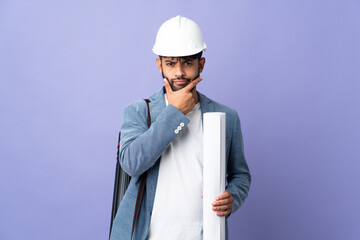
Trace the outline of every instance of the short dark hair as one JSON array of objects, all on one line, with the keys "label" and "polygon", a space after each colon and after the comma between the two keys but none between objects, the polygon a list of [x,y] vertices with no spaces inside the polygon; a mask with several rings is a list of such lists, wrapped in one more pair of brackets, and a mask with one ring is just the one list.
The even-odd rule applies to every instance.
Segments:
[{"label": "short dark hair", "polygon": [[[200,51],[200,52],[193,55],[181,57],[179,57],[187,60],[191,60],[189,59],[193,60],[198,59],[200,60],[202,56],[203,51]],[[167,57],[165,56],[160,56],[159,54],[160,61],[162,58],[163,57]]]}]

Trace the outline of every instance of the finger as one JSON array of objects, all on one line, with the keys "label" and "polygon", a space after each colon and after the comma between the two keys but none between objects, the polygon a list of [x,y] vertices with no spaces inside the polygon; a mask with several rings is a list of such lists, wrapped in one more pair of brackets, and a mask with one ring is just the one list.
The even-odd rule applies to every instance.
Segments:
[{"label": "finger", "polygon": [[213,206],[217,206],[226,205],[232,203],[232,199],[228,198],[228,199],[219,200],[212,203]]},{"label": "finger", "polygon": [[216,212],[216,215],[219,216],[227,216],[232,212],[229,210],[221,212]]},{"label": "finger", "polygon": [[219,200],[229,198],[231,197],[231,195],[229,191],[226,191],[216,197],[216,200]]},{"label": "finger", "polygon": [[163,79],[165,88],[167,93],[172,93],[173,92],[169,83],[168,79],[166,78]]},{"label": "finger", "polygon": [[199,77],[197,78],[192,81],[184,88],[183,89],[184,91],[188,91],[189,92],[204,78],[201,77]]},{"label": "finger", "polygon": [[225,211],[229,209],[231,207],[227,205],[222,205],[224,206],[220,206],[212,207],[213,212],[214,211]]}]

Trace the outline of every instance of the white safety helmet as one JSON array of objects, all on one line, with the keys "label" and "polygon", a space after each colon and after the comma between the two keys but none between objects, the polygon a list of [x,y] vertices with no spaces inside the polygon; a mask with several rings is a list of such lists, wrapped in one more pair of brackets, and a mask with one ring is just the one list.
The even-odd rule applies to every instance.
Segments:
[{"label": "white safety helmet", "polygon": [[205,42],[204,42],[202,33],[199,27],[195,22],[188,18],[179,15],[175,17],[168,20],[162,24],[158,31],[155,43],[153,49],[152,49],[155,54],[160,56],[177,57],[188,56],[196,54],[207,49]]}]

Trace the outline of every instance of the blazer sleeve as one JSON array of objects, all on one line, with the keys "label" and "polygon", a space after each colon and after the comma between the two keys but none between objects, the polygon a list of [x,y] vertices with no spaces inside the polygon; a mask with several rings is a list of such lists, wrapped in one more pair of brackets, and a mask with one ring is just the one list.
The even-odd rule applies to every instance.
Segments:
[{"label": "blazer sleeve", "polygon": [[[146,103],[143,101],[133,104],[132,104],[125,108],[123,115],[123,121],[121,129],[120,154],[120,163],[125,172],[126,172],[131,176],[136,178],[153,166],[162,153],[187,125],[189,123],[189,119],[184,114],[171,104],[164,108],[154,121],[152,118],[152,123],[149,130],[147,126],[147,116]],[[180,130],[178,126],[182,126]]]},{"label": "blazer sleeve", "polygon": [[233,127],[233,132],[231,141],[230,146],[228,163],[227,168],[227,180],[228,184],[226,188],[232,195],[234,199],[233,207],[231,213],[234,213],[243,204],[245,200],[248,195],[249,187],[250,189],[251,177],[250,172],[244,155],[244,151],[242,135],[239,117],[235,112],[235,119]]}]

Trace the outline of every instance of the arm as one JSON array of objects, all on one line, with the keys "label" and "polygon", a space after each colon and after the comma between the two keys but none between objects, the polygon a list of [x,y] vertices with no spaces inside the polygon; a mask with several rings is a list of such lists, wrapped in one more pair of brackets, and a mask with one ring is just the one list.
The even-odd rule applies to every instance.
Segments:
[{"label": "arm", "polygon": [[162,153],[176,136],[179,135],[174,131],[182,122],[184,126],[179,132],[188,124],[189,120],[184,114],[175,107],[169,104],[158,116],[149,129],[147,128],[146,117],[147,111],[145,102],[130,105],[124,110],[123,117],[123,122],[121,130],[121,134],[120,163],[122,167],[130,176],[135,177],[139,176],[148,169],[153,166]]},{"label": "arm", "polygon": [[173,92],[167,80],[164,78],[164,83],[167,93],[169,104],[158,116],[155,122],[147,130],[145,104],[143,102],[141,110],[139,104],[131,105],[125,109],[123,119],[120,155],[120,163],[123,169],[131,176],[135,177],[139,176],[155,164],[156,160],[160,157],[162,153],[181,131],[185,128],[190,120],[185,116],[195,105],[197,94],[194,88],[203,78],[200,77],[194,80],[181,90]]},{"label": "arm", "polygon": [[239,117],[236,113],[233,129],[233,133],[229,153],[229,158],[227,168],[227,180],[228,184],[225,189],[230,192],[233,198],[233,204],[232,208],[231,213],[234,213],[244,202],[248,194],[249,188],[250,188],[251,178],[250,172],[244,155],[244,150],[241,129]]}]

